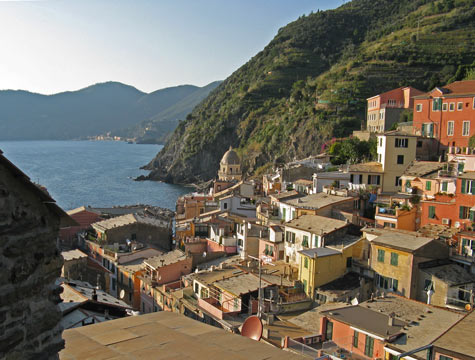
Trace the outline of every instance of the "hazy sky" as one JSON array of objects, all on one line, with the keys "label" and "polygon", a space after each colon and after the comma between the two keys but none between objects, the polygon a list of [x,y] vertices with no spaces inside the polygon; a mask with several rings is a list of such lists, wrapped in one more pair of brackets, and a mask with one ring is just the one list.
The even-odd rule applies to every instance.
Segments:
[{"label": "hazy sky", "polygon": [[75,90],[95,83],[113,80],[132,85],[147,92],[166,87],[183,84],[205,85],[214,80],[224,79],[262,49],[274,36],[279,28],[313,10],[333,8],[347,2],[342,0],[107,0],[62,0],[10,1],[0,0],[0,89],[21,89],[48,94],[69,90]]}]

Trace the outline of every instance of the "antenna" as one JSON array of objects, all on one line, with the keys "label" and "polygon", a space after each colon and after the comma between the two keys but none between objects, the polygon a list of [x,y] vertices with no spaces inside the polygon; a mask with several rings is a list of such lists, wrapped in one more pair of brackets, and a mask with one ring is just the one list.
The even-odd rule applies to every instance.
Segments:
[{"label": "antenna", "polygon": [[125,292],[123,289],[121,290],[119,295],[120,299],[123,299],[125,296]]}]

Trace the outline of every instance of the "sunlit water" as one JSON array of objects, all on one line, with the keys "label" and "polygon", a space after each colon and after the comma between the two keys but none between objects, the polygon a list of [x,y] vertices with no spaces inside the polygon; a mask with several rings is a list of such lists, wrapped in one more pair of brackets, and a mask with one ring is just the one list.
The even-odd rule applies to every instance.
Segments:
[{"label": "sunlit water", "polygon": [[108,207],[116,205],[141,204],[146,204],[164,207],[174,210],[177,196],[190,192],[190,188],[158,182],[145,181],[137,182],[132,179],[148,172],[138,169],[149,162],[161,150],[162,145],[148,145],[128,144],[124,142],[108,141],[0,141],[0,148],[6,157],[30,177],[32,181],[46,186],[50,194],[63,209],[67,210],[85,205],[100,207]]}]

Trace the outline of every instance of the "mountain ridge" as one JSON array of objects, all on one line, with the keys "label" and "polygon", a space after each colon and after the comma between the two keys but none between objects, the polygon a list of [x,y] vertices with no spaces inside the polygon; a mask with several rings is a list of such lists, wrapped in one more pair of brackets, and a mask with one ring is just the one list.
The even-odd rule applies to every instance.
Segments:
[{"label": "mountain ridge", "polygon": [[[36,140],[77,139],[95,136],[116,131],[136,125],[142,121],[153,117],[196,92],[200,91],[207,86],[201,87],[193,85],[182,85],[160,89],[150,93],[143,92],[133,86],[114,81],[109,81],[91,85],[74,91],[65,91],[49,95],[31,92],[24,90],[0,90],[0,140]],[[158,132],[168,132],[164,136],[174,129],[179,119],[174,118],[163,130],[158,127]],[[182,109],[186,113],[191,112],[192,106]]]}]

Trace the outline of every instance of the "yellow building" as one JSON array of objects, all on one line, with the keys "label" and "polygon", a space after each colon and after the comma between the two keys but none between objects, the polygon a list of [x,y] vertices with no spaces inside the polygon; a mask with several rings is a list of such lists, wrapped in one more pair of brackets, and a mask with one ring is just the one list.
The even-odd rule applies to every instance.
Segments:
[{"label": "yellow building", "polygon": [[319,287],[339,278],[349,271],[352,266],[352,259],[359,256],[361,252],[360,246],[361,239],[341,246],[333,246],[308,249],[299,251],[300,256],[299,273],[299,279],[303,284],[305,293],[314,300],[315,298],[315,290]]},{"label": "yellow building", "polygon": [[417,142],[417,136],[408,134],[400,131],[390,131],[377,136],[377,161],[366,163],[350,165],[349,171],[350,173],[350,188],[367,188],[371,186],[376,188],[380,188],[382,192],[395,192],[399,191],[401,183],[401,177],[408,166],[415,159]]},{"label": "yellow building", "polygon": [[231,145],[229,149],[224,155],[220,162],[220,168],[218,172],[218,176],[219,180],[224,181],[230,181],[234,180],[239,181],[242,179],[241,162],[239,157],[236,152],[232,149]]}]

